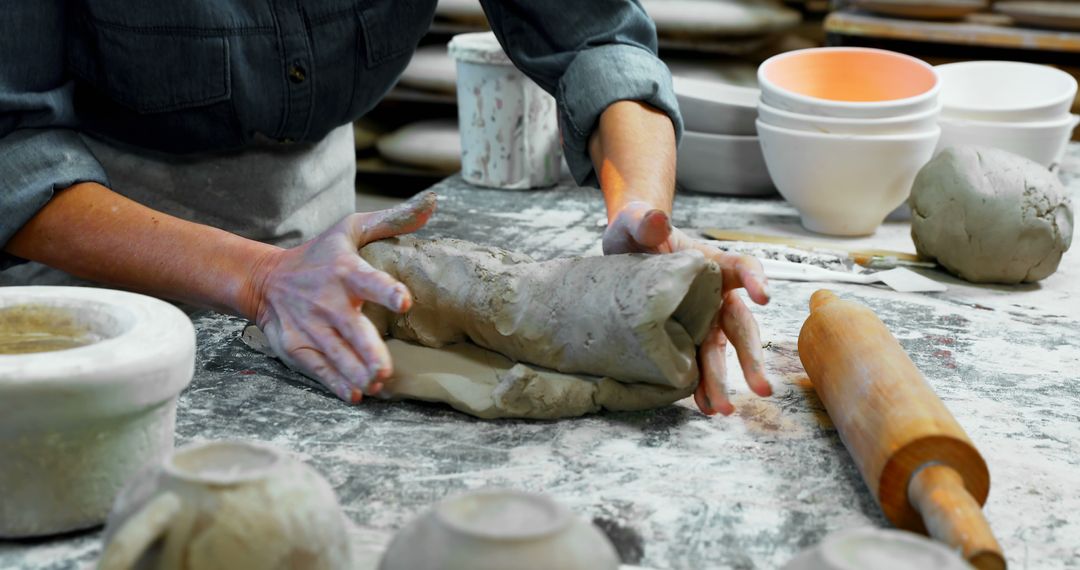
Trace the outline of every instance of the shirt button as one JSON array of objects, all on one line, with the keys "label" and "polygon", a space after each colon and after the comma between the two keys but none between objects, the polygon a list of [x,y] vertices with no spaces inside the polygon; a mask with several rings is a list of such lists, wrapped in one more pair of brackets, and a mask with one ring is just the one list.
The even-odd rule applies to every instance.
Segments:
[{"label": "shirt button", "polygon": [[294,64],[288,69],[288,74],[290,81],[296,84],[302,83],[306,78],[306,71],[304,67],[299,64]]}]

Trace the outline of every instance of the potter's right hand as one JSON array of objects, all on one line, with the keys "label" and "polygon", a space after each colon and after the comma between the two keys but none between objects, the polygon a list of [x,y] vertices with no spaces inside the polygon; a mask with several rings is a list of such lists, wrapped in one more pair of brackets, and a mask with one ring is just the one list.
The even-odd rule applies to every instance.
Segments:
[{"label": "potter's right hand", "polygon": [[427,222],[435,208],[435,193],[426,192],[393,209],[350,215],[311,241],[291,249],[273,251],[251,276],[249,289],[253,297],[254,317],[276,354],[289,366],[317,380],[346,402],[358,403],[364,394],[376,394],[392,373],[391,358],[379,332],[361,311],[364,302],[374,302],[396,312],[406,312],[413,303],[408,289],[389,275],[373,268],[358,253],[358,249],[370,242],[417,230]]}]

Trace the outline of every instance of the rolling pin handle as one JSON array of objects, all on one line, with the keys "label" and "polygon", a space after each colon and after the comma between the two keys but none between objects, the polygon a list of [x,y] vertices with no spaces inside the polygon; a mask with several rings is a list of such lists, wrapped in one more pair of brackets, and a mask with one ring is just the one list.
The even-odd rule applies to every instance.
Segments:
[{"label": "rolling pin handle", "polygon": [[912,476],[908,489],[908,498],[912,505],[921,515],[930,536],[960,550],[971,565],[980,570],[1005,570],[1006,564],[1002,551],[989,526],[978,503],[967,490],[960,474],[951,467],[936,463],[931,463],[922,467]]},{"label": "rolling pin handle", "polygon": [[828,304],[839,299],[831,290],[825,289],[821,289],[812,294],[810,301],[810,309],[811,313]]}]

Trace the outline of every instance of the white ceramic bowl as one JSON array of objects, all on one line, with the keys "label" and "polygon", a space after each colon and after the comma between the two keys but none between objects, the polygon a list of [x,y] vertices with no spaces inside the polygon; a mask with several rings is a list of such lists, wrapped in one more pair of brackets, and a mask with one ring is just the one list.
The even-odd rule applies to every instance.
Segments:
[{"label": "white ceramic bowl", "polygon": [[677,164],[677,183],[682,189],[704,193],[747,196],[759,196],[775,194],[775,189],[766,167],[758,136],[734,136],[700,133],[685,131],[678,149]]},{"label": "white ceramic bowl", "polygon": [[1026,122],[1055,120],[1069,113],[1077,93],[1077,80],[1070,74],[1046,65],[1006,61],[971,61],[936,66],[942,85],[940,97],[944,115],[950,118],[998,121],[1022,121]]},{"label": "white ceramic bowl", "polygon": [[82,345],[57,351],[0,355],[0,538],[38,536],[91,527],[103,522],[114,499],[128,478],[146,463],[158,461],[172,449],[177,394],[191,382],[194,367],[195,337],[191,321],[179,309],[163,301],[133,293],[85,287],[0,287],[0,344],[11,348],[34,336],[52,336],[46,345]]},{"label": "white ceramic bowl", "polygon": [[755,122],[757,115],[756,105],[761,93],[756,88],[726,84],[721,82],[681,77],[673,77],[674,90],[679,104],[686,131],[715,134],[734,135],[756,135]]},{"label": "white ceramic bowl", "polygon": [[968,145],[978,145],[998,148],[1023,156],[1047,167],[1051,166],[1061,160],[1072,134],[1080,119],[1077,115],[1066,115],[1058,120],[1037,122],[993,122],[947,118],[943,116],[939,118],[942,134],[938,146],[938,151],[951,146]]},{"label": "white ceramic bowl", "polygon": [[387,549],[379,565],[379,570],[499,570],[509,568],[524,570],[558,569],[563,570],[618,570],[619,557],[607,537],[595,526],[575,517],[568,509],[546,496],[506,490],[482,490],[445,500],[397,533]]},{"label": "white ceramic bowl", "polygon": [[831,47],[790,51],[769,58],[758,68],[758,78],[763,102],[775,108],[803,114],[853,118],[882,118],[916,114],[936,107],[940,82],[933,67],[917,58],[894,52],[869,48]]},{"label": "white ceramic bowl", "polygon": [[871,235],[888,214],[903,202],[910,193],[912,183],[919,170],[931,159],[940,131],[937,127],[927,132],[904,135],[839,135],[807,132],[772,126],[758,120],[757,126],[768,170],[780,194],[799,211],[803,226],[811,231],[838,236]]},{"label": "white ceramic bowl", "polygon": [[933,130],[937,123],[940,107],[933,108],[910,115],[876,119],[840,118],[795,113],[776,108],[761,102],[758,108],[759,118],[767,124],[779,127],[812,132],[842,134],[880,135],[917,133]]}]

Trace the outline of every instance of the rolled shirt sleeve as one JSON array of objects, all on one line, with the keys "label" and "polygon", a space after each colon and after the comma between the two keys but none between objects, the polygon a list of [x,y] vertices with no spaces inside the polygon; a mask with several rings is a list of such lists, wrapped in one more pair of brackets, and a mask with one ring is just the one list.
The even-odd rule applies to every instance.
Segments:
[{"label": "rolled shirt sleeve", "polygon": [[530,0],[482,0],[486,14],[498,39],[516,66],[556,98],[565,155],[572,174],[579,184],[597,186],[598,181],[588,150],[588,141],[603,111],[611,104],[621,100],[641,101],[659,109],[671,117],[677,140],[681,137],[683,126],[667,66],[658,58],[655,25],[635,0],[548,0],[541,2]]},{"label": "rolled shirt sleeve", "polygon": [[39,2],[16,2],[5,9],[0,30],[0,49],[4,62],[0,67],[0,271],[22,261],[1,251],[11,237],[52,198],[54,192],[80,182],[108,183],[104,170],[76,131],[70,81],[65,77],[64,50],[64,0],[46,0]]}]

